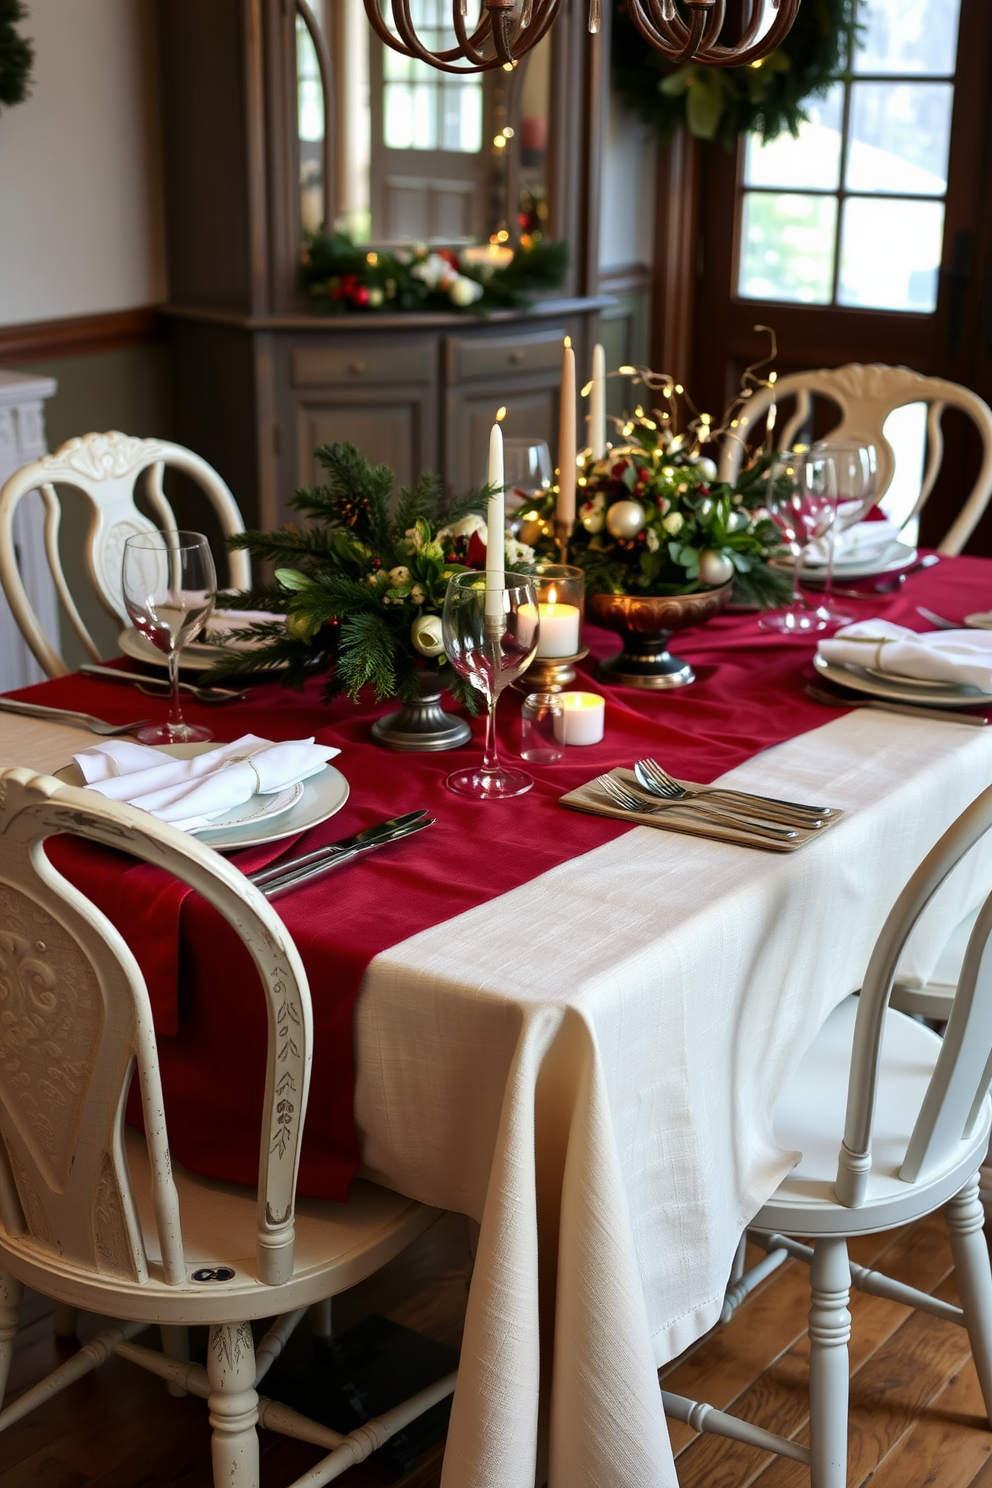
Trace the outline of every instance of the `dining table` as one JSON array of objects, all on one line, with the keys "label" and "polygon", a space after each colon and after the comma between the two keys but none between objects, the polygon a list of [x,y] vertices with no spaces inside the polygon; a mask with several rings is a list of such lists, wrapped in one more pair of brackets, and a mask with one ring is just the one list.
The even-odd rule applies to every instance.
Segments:
[{"label": "dining table", "polygon": [[[795,1161],[774,1137],[774,1100],[832,1007],[860,985],[874,941],[906,878],[956,816],[992,781],[992,727],[815,702],[807,693],[816,638],[762,633],[756,613],[728,611],[674,639],[697,676],[693,685],[658,692],[598,683],[596,662],[617,650],[617,636],[587,625],[578,686],[606,697],[603,742],[566,748],[559,763],[527,766],[535,785],[522,797],[476,803],[445,790],[444,777],[481,748],[481,717],[471,744],[450,753],[403,753],[375,745],[369,724],[396,704],[323,698],[324,677],[288,690],[273,676],[252,682],[242,701],[210,707],[183,700],[188,716],[226,742],[248,733],[333,744],[351,793],[339,812],[301,837],[246,848],[232,859],[247,872],[406,811],[427,808],[433,827],[273,900],[303,955],[314,1005],[314,1066],[299,1192],[342,1200],[355,1173],[477,1222],[475,1258],[441,1485],[452,1488],[676,1488],[657,1371],[717,1323],[741,1234]],[[157,1023],[171,1147],[178,1160],[211,1177],[255,1181],[266,1029],[247,952],[204,900],[161,871],[94,845],[61,838],[46,846],[53,860],[127,936],[145,975]],[[567,809],[560,799],[606,770],[651,755],[675,776],[831,807],[844,816],[796,853],[778,853]],[[919,604],[957,621],[992,604],[992,560],[945,556],[888,594],[852,601],[853,612],[927,630]],[[936,895],[905,951],[902,974],[925,981],[952,929],[992,888],[992,841],[974,851]],[[13,695],[57,707],[81,708],[111,722],[165,715],[166,703],[97,677],[72,674]],[[0,714],[0,762],[53,772],[92,741],[78,727]],[[497,708],[501,752],[519,753],[520,697],[508,690]]]}]

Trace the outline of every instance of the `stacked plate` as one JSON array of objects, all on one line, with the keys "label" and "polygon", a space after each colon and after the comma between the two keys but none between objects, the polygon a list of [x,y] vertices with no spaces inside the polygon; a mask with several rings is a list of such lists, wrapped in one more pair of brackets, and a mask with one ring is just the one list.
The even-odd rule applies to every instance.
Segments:
[{"label": "stacked plate", "polygon": [[[122,653],[129,658],[166,670],[168,665],[167,656],[136,630],[129,627],[122,631],[118,637],[118,644]],[[206,671],[216,664],[218,659],[228,654],[228,649],[222,645],[193,641],[180,651],[180,669],[192,671]],[[282,666],[266,670],[283,670]],[[246,649],[242,642],[239,649]]]},{"label": "stacked plate", "polygon": [[986,693],[977,688],[948,682],[932,681],[905,677],[889,672],[883,672],[871,667],[829,662],[817,654],[814,658],[814,667],[821,676],[834,684],[888,701],[921,703],[946,708],[968,708],[992,702],[992,693]]},{"label": "stacked plate", "polygon": [[[834,579],[845,583],[860,579],[896,574],[916,561],[918,554],[917,549],[899,541],[891,541],[878,548],[869,550],[860,555],[853,553],[848,557],[840,556],[835,559],[833,573]],[[800,578],[804,583],[821,584],[826,583],[827,567],[825,562],[809,562],[804,559],[799,571]]]}]

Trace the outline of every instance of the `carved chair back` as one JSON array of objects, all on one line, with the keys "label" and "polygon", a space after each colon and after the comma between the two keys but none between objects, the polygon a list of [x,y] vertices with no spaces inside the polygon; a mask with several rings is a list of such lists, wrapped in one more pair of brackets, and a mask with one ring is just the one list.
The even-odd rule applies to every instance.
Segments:
[{"label": "carved chair back", "polygon": [[256,1242],[258,1278],[271,1286],[287,1282],[293,1273],[295,1187],[311,1060],[311,1005],[305,970],[283,924],[256,889],[219,854],[143,812],[19,767],[0,771],[0,1233],[29,1239],[60,1267],[141,1284],[150,1274],[123,1147],[124,1106],[133,1072],[139,1086],[164,1279],[178,1288],[186,1284],[182,1229],[170,1162],[157,1050],[147,989],[135,958],[120,934],[90,901],[56,871],[43,850],[46,836],[64,832],[107,845],[164,868],[198,890],[237,931],[253,958],[266,999],[269,1034],[259,1173]]},{"label": "carved chair back", "polygon": [[[889,915],[874,948],[859,999],[854,1038],[844,1137],[839,1157],[836,1194],[840,1202],[854,1208],[863,1202],[871,1166],[872,1134],[885,1015],[899,959],[915,925],[940,885],[992,825],[992,786],[982,793],[945,833],[907,883]],[[939,1055],[899,1173],[907,1183],[924,1180],[950,1158],[957,1143],[973,1131],[992,1078],[992,894],[977,915],[964,958]]]},{"label": "carved chair back", "polygon": [[[214,469],[192,451],[166,441],[134,438],[112,430],[105,434],[90,434],[67,441],[54,453],[37,460],[17,471],[0,490],[0,582],[19,626],[38,661],[50,677],[67,674],[68,667],[37,619],[20,576],[13,535],[13,516],[18,503],[31,492],[40,491],[45,507],[45,549],[59,599],[79,640],[95,662],[102,659],[69,589],[59,553],[61,510],[56,487],[70,486],[82,495],[90,512],[83,554],[87,577],[103,607],[114,617],[127,624],[121,581],[123,549],[127,537],[156,527],[135,505],[135,490],[141,487],[161,528],[176,530],[176,518],[162,488],[164,467],[180,469],[204,491],[226,537],[244,530],[244,523],[230,490]],[[243,589],[250,584],[250,565],[245,552],[229,554],[230,586]]]},{"label": "carved chair back", "polygon": [[882,430],[886,419],[895,409],[917,403],[927,404],[927,462],[919,494],[904,526],[920,513],[933,488],[943,455],[942,415],[945,407],[956,407],[972,418],[981,438],[984,457],[975,484],[939,547],[942,553],[959,554],[992,496],[992,410],[977,394],[959,384],[921,375],[903,367],[854,363],[839,367],[785,375],[771,388],[759,388],[744,408],[737,431],[728,432],[721,452],[719,478],[726,481],[736,477],[750,436],[759,432],[772,404],[795,398],[795,409],[777,437],[779,448],[788,449],[809,417],[813,395],[824,396],[840,407],[840,421],[830,434],[862,439],[875,445],[878,462],[878,497],[882,499],[892,482],[897,456]]}]

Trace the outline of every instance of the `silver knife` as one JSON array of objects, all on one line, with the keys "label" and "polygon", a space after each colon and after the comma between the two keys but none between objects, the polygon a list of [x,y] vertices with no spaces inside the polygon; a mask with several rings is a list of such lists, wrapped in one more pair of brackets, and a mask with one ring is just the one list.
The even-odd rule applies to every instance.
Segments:
[{"label": "silver knife", "polygon": [[250,881],[267,894],[274,890],[279,891],[362,853],[399,839],[434,823],[424,810],[419,810],[363,830],[353,836],[303,855],[280,862],[247,875]]},{"label": "silver knife", "polygon": [[[139,683],[151,687],[159,687],[167,694],[170,685],[167,677],[132,673],[121,669],[93,664],[83,664],[78,668],[81,673],[99,678],[106,681],[122,681]],[[242,695],[233,690],[211,686],[208,690],[196,684],[180,681],[179,685],[180,691],[187,691],[193,694],[207,690],[219,697],[229,697],[233,699]]]}]

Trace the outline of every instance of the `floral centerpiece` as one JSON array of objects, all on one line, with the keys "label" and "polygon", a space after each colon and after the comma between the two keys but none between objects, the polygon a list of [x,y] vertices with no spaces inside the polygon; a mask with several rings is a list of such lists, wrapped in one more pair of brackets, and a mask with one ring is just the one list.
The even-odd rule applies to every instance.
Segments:
[{"label": "floral centerpiece", "polygon": [[355,244],[346,233],[337,233],[312,235],[306,243],[301,278],[317,310],[323,313],[421,311],[471,311],[483,315],[493,310],[522,308],[530,304],[535,294],[560,287],[569,263],[566,243],[535,241],[515,249],[495,243],[488,248],[429,248],[425,245],[376,250]]},{"label": "floral centerpiece", "polygon": [[[211,674],[219,679],[280,667],[285,683],[298,686],[315,670],[327,673],[326,698],[344,693],[354,700],[368,686],[379,700],[394,697],[411,704],[419,697],[422,673],[444,668],[443,682],[468,711],[475,713],[479,694],[445,663],[440,614],[450,576],[485,562],[486,527],[480,513],[489,492],[481,489],[447,502],[439,478],[427,473],[412,487],[402,488],[393,508],[394,473],[385,465],[372,466],[354,445],[341,442],[320,447],[315,455],[327,473],[326,484],[297,491],[292,504],[307,520],[305,525],[290,524],[271,532],[248,531],[228,539],[231,547],[247,550],[255,561],[274,564],[274,581],[223,599],[224,604],[272,612],[274,621],[256,623],[243,632],[255,645],[224,657]],[[507,562],[530,561],[533,550],[508,539]]]}]

